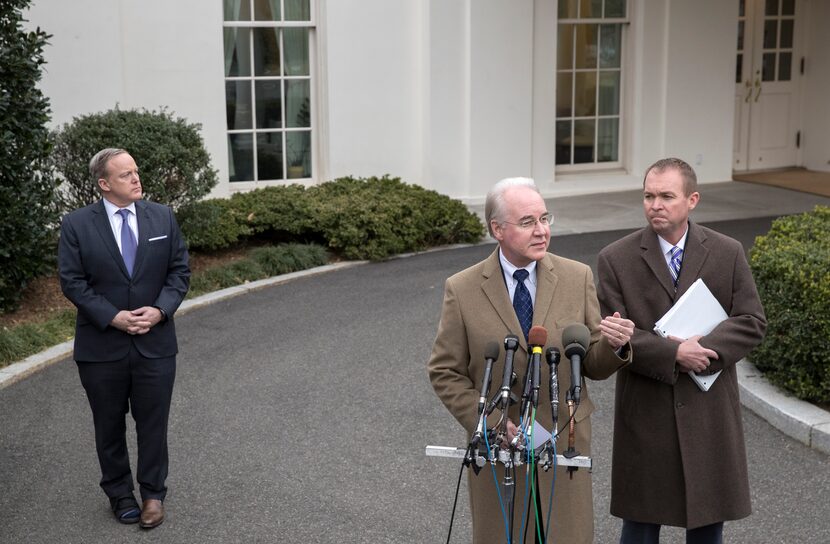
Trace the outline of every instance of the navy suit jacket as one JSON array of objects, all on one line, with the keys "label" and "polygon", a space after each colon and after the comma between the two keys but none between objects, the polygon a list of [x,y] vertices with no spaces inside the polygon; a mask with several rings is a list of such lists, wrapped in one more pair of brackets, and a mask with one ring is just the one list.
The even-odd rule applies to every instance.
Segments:
[{"label": "navy suit jacket", "polygon": [[[177,344],[173,317],[188,290],[190,273],[186,247],[172,210],[166,206],[141,200],[135,203],[138,232],[138,245],[132,278],[127,272],[102,201],[67,214],[62,221],[58,255],[59,276],[63,293],[77,308],[74,356],[76,361],[95,362],[123,360],[133,343],[145,358],[169,357],[177,354]],[[112,319],[122,310],[133,310],[146,306],[160,307],[169,317],[142,335],[130,335],[111,326]]]}]

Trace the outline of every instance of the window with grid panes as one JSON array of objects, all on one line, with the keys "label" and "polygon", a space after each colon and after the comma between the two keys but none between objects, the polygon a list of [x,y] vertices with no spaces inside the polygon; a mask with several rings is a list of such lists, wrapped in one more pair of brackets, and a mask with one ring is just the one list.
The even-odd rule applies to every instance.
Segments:
[{"label": "window with grid panes", "polygon": [[605,167],[616,166],[620,161],[621,106],[623,59],[623,29],[627,22],[626,0],[560,0],[558,6],[556,121],[556,163],[558,167],[601,165]]},{"label": "window with grid panes", "polygon": [[310,55],[313,26],[311,0],[224,0],[224,48],[225,88],[230,182],[250,182],[308,178],[313,176],[311,59]]}]

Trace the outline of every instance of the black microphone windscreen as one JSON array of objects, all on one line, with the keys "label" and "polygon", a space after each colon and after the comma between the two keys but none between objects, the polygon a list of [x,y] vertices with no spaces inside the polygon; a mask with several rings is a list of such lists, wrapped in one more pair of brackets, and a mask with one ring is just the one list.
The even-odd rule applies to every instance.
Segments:
[{"label": "black microphone windscreen", "polygon": [[590,330],[583,324],[573,324],[566,327],[563,332],[562,341],[565,348],[565,355],[570,358],[573,354],[578,354],[583,358],[590,343]]},{"label": "black microphone windscreen", "polygon": [[484,352],[485,359],[490,359],[494,360],[498,359],[500,352],[500,347],[498,343],[494,341],[491,341],[486,344]]},{"label": "black microphone windscreen", "polygon": [[546,359],[550,365],[558,365],[560,361],[560,352],[558,348],[554,347],[550,347],[546,352]]},{"label": "black microphone windscreen", "polygon": [[547,331],[544,327],[540,326],[534,326],[530,328],[528,336],[528,345],[533,346],[544,346],[547,341]]}]

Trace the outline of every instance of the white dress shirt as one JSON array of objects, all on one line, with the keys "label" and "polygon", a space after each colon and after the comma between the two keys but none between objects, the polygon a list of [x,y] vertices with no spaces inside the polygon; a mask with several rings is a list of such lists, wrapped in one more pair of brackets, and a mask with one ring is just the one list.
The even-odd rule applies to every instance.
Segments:
[{"label": "white dress shirt", "polygon": [[[110,202],[104,197],[103,201],[114,237],[120,253],[122,251],[121,244],[121,237],[122,217],[118,212],[120,208]],[[138,234],[135,204],[133,202],[125,208],[131,212],[128,216],[128,225],[132,231],[138,243]]]}]

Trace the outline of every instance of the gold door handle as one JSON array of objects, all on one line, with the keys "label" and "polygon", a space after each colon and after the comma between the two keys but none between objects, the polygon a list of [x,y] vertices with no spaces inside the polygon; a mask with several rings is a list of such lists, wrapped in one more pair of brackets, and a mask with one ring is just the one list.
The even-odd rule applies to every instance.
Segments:
[{"label": "gold door handle", "polygon": [[745,81],[745,86],[747,90],[747,93],[745,97],[745,103],[749,103],[750,99],[752,95],[752,83],[748,80]]},{"label": "gold door handle", "polygon": [[757,90],[757,92],[754,99],[754,102],[757,102],[759,98],[761,92],[761,88],[762,88],[760,79],[756,79],[755,82],[755,86]]}]

